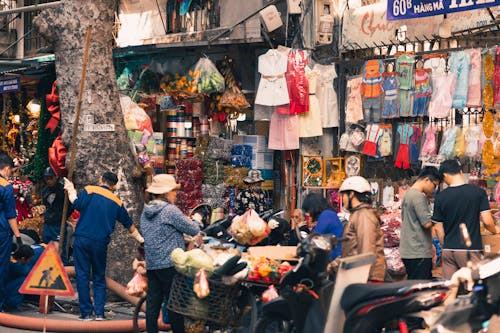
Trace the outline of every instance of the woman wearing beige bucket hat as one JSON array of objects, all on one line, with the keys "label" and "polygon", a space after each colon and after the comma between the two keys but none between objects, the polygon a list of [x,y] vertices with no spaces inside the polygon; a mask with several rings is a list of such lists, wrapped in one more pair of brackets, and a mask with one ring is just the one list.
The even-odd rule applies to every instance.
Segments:
[{"label": "woman wearing beige bucket hat", "polygon": [[263,190],[261,189],[261,185],[264,180],[260,170],[253,169],[249,171],[247,176],[243,178],[244,183],[248,185],[248,189],[242,190],[237,194],[235,202],[234,210],[235,214],[240,215],[244,214],[248,209],[252,209],[259,213],[264,212],[272,208],[269,204],[265,194]]},{"label": "woman wearing beige bucket hat", "polygon": [[[177,192],[180,186],[172,175],[160,174],[153,177],[152,182],[146,191],[151,194],[152,200],[146,204],[141,216],[141,229],[143,233],[148,283],[148,289],[146,311],[146,326],[147,332],[158,332],[157,321],[163,300],[168,299],[173,278],[175,274],[175,269],[170,257],[171,252],[177,248],[185,249],[184,234],[194,236],[200,231],[198,223],[191,221],[175,204]],[[174,333],[184,332],[184,320],[181,314],[170,311],[169,316],[170,324]]]}]

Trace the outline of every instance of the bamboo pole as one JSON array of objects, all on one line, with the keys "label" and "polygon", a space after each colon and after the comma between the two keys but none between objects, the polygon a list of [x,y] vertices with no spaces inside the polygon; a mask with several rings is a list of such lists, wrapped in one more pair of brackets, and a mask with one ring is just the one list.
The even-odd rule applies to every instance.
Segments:
[{"label": "bamboo pole", "polygon": [[[79,88],[78,99],[75,111],[75,116],[73,126],[71,145],[70,151],[71,153],[70,162],[68,170],[68,174],[67,178],[72,181],[74,170],[76,151],[77,136],[78,136],[79,121],[85,83],[86,75],[86,70],[88,61],[91,38],[92,30],[92,26],[90,25],[87,30],[85,42],[85,46],[83,60],[81,78]],[[62,252],[65,235],[66,223],[68,208],[68,193],[65,193],[65,197],[64,202],[62,216],[58,252],[60,256]]]}]

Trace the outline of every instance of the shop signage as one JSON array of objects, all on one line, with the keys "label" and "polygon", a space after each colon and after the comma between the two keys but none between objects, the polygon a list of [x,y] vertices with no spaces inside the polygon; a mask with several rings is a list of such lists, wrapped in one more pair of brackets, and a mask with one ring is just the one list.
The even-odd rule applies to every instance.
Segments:
[{"label": "shop signage", "polygon": [[113,124],[90,124],[86,123],[88,124],[84,124],[84,131],[89,132],[111,132],[115,131],[115,125]]},{"label": "shop signage", "polygon": [[[387,5],[384,1],[374,4],[348,10],[344,16],[342,36],[342,43],[346,48],[350,45],[355,48],[374,47],[383,43],[388,44],[397,43],[396,36],[396,32],[402,25],[406,25],[408,28],[406,36],[409,40],[416,41],[416,39],[423,40],[430,38],[438,33],[439,26],[443,19],[442,16],[418,17],[405,20],[392,21],[387,19]],[[452,13],[447,15],[453,31],[451,32],[480,27],[491,23],[491,18],[487,9],[481,9],[458,13]],[[491,7],[494,16],[500,15],[500,6]],[[497,2],[500,0],[493,0]]]},{"label": "shop signage", "polygon": [[20,78],[10,78],[12,79],[8,79],[0,80],[0,93],[4,93],[13,92],[19,91],[21,86],[20,82]]},{"label": "shop signage", "polygon": [[387,20],[391,21],[414,18],[431,16],[470,10],[491,7],[500,5],[500,0],[387,0]]}]

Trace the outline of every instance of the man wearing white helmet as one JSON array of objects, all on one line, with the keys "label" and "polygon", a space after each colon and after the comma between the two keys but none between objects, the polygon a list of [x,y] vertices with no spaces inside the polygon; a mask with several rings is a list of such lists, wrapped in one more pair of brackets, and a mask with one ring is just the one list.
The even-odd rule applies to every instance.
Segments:
[{"label": "man wearing white helmet", "polygon": [[384,246],[383,233],[380,227],[382,223],[372,207],[371,186],[365,178],[358,176],[353,176],[344,180],[339,190],[341,194],[343,206],[351,212],[350,217],[348,222],[344,229],[344,236],[347,240],[342,243],[342,258],[365,253],[375,253],[376,259],[370,270],[369,281],[384,281],[386,266],[384,252]]}]

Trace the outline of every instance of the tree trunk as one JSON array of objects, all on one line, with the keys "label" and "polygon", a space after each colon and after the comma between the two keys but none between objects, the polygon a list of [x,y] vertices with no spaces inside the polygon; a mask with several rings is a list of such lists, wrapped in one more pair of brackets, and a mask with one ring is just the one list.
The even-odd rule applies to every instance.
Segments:
[{"label": "tree trunk", "polygon": [[[82,189],[85,185],[96,184],[105,171],[115,172],[119,178],[119,186],[116,192],[124,203],[134,221],[138,223],[143,201],[140,184],[133,180],[132,174],[135,164],[127,136],[120,104],[112,57],[112,32],[114,17],[114,0],[87,0],[83,1],[65,0],[59,6],[44,10],[35,18],[35,26],[48,42],[53,44],[54,49],[58,91],[60,96],[62,129],[64,128],[63,143],[70,149],[81,74],[85,40],[85,36],[89,25],[93,25],[86,79],[80,116],[79,128],[75,153],[75,167],[73,180],[77,189]],[[118,226],[109,245],[107,275],[113,279],[124,283],[131,277],[131,265],[136,246],[123,227]],[[83,120],[93,116],[94,124],[114,124],[115,130],[111,132],[99,132],[83,131]],[[67,162],[73,152],[69,151]],[[96,228],[100,227],[96,220]]]}]

